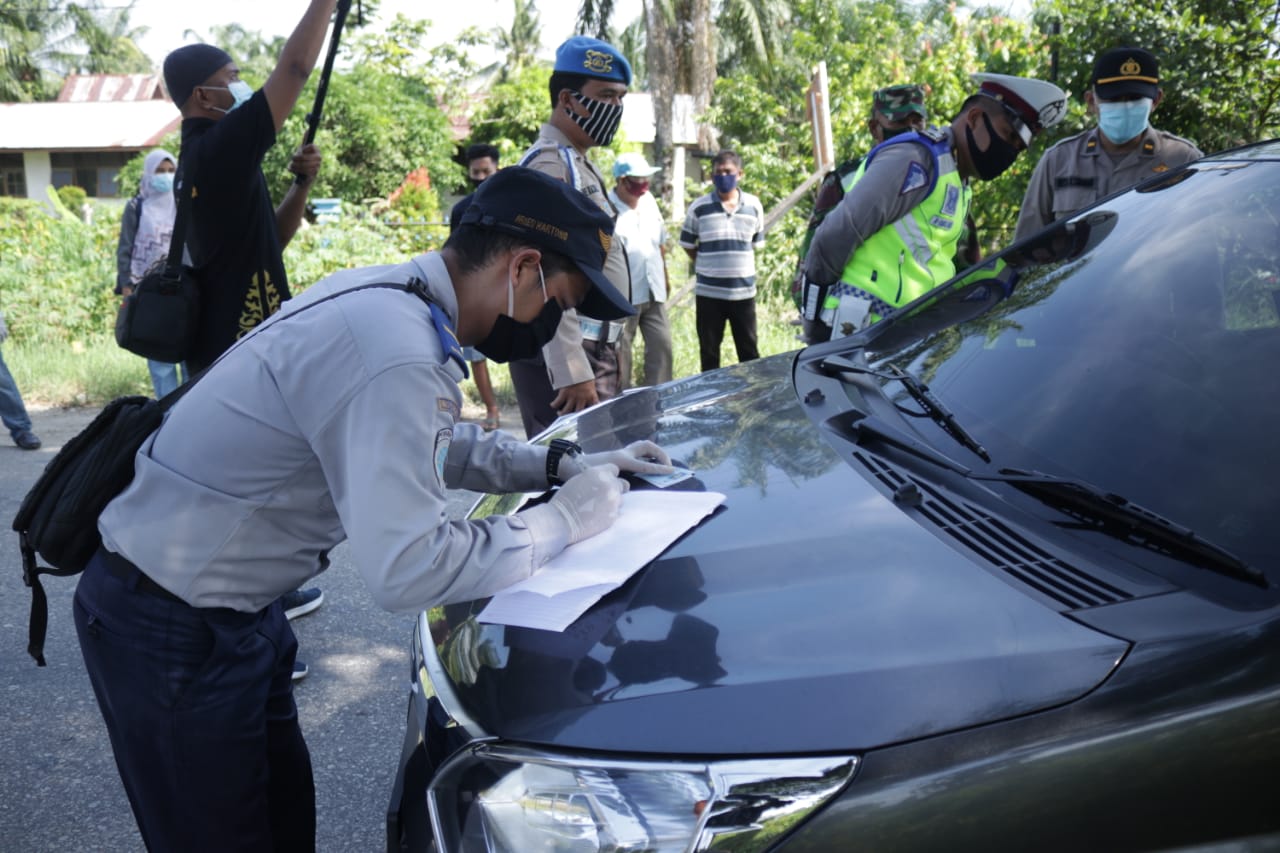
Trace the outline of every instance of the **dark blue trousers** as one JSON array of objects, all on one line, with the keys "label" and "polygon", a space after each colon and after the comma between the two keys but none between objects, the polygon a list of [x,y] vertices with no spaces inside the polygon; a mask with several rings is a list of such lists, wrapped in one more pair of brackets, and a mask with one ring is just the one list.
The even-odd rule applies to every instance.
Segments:
[{"label": "dark blue trousers", "polygon": [[85,664],[107,726],[116,762],[144,841],[150,851],[313,851],[315,846],[315,799],[310,757],[299,726],[290,677],[298,644],[278,601],[259,613],[247,614],[223,608],[196,608],[158,593],[131,565],[98,552],[82,574],[75,594],[74,615]]}]

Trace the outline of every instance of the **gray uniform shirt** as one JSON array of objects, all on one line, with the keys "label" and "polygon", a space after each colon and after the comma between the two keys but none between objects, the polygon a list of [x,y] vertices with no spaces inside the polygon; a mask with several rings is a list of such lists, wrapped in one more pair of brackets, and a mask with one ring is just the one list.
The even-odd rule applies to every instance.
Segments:
[{"label": "gray uniform shirt", "polygon": [[[617,213],[609,200],[604,180],[594,165],[581,153],[559,129],[546,122],[540,128],[539,137],[525,154],[524,165],[571,185],[588,197],[613,219]],[[594,379],[594,372],[582,348],[582,334],[576,309],[565,309],[555,337],[543,347],[543,355],[551,386],[557,389]],[[609,280],[624,297],[630,298],[630,274],[626,257],[621,241],[613,240],[603,269]]]},{"label": "gray uniform shirt", "polygon": [[565,546],[568,534],[555,509],[544,505],[511,517],[496,516],[480,521],[450,521],[446,514],[446,488],[485,491],[545,490],[545,450],[459,420],[461,367],[447,356],[427,305],[414,295],[385,288],[341,296],[292,318],[297,308],[325,295],[365,283],[422,278],[452,325],[458,314],[453,285],[441,256],[431,253],[399,265],[341,271],[311,287],[233,348],[168,412],[162,428],[140,447],[133,483],[108,505],[98,521],[105,547],[128,558],[157,583],[192,605],[254,612],[322,571],[324,553],[344,540],[376,601],[389,610],[414,611],[442,602],[485,596],[526,577]]},{"label": "gray uniform shirt", "polygon": [[[837,282],[853,253],[876,232],[906,215],[929,196],[935,168],[932,155],[923,144],[902,143],[889,145],[875,154],[861,179],[848,191],[834,210],[825,217],[815,233],[805,259],[805,271],[809,280],[823,285]],[[924,170],[925,181],[909,180],[914,165]],[[949,139],[949,128],[943,131]]]},{"label": "gray uniform shirt", "polygon": [[1149,127],[1143,132],[1139,146],[1115,159],[1103,149],[1097,128],[1064,139],[1047,150],[1036,165],[1023,200],[1015,233],[1015,240],[1032,235],[1056,220],[1063,218],[1111,194],[1132,186],[1158,174],[1202,157],[1202,152],[1190,141],[1169,133]]}]

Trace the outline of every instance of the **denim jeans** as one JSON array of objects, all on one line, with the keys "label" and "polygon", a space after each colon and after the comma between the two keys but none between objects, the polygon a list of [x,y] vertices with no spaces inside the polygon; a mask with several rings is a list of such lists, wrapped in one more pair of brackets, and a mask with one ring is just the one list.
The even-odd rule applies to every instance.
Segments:
[{"label": "denim jeans", "polygon": [[147,361],[156,399],[161,399],[180,385],[189,375],[185,364],[172,364],[148,359]]},{"label": "denim jeans", "polygon": [[74,617],[86,668],[106,724],[120,776],[147,848],[156,851],[315,851],[315,808],[312,766],[298,722],[291,681],[297,643],[278,601],[254,614],[222,608],[195,608],[147,589],[135,567],[118,558],[113,569],[100,549],[80,577],[74,599]]},{"label": "denim jeans", "polygon": [[2,354],[0,354],[0,421],[9,430],[11,435],[16,437],[19,433],[30,429],[32,424],[18,389],[12,375],[4,362]]}]

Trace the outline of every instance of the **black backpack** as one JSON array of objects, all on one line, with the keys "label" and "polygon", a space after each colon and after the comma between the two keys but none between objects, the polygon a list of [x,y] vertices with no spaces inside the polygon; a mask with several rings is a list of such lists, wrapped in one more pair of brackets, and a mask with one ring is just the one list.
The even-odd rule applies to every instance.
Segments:
[{"label": "black backpack", "polygon": [[[96,519],[110,501],[127,487],[134,477],[134,456],[143,442],[159,426],[165,412],[194,382],[188,382],[159,401],[143,396],[120,397],[108,404],[83,431],[67,442],[51,460],[36,483],[26,495],[12,525],[19,535],[24,583],[32,590],[28,651],[40,667],[45,665],[43,650],[48,620],[47,596],[40,582],[40,575],[68,576],[80,573],[101,544]],[[38,564],[37,553],[49,564]]]},{"label": "black backpack", "polygon": [[[102,543],[97,524],[99,514],[133,481],[135,455],[146,439],[161,425],[164,414],[211,369],[212,365],[160,400],[137,395],[113,399],[86,428],[62,446],[26,495],[11,525],[19,535],[24,582],[32,591],[28,652],[40,667],[46,665],[43,653],[48,623],[48,599],[39,578],[43,574],[64,577],[81,573]],[[384,282],[363,285],[334,293],[300,308],[283,320],[342,295],[371,288],[390,288],[404,290],[431,304],[424,284],[416,277],[407,282]],[[43,557],[47,565],[40,565],[36,557]]]}]

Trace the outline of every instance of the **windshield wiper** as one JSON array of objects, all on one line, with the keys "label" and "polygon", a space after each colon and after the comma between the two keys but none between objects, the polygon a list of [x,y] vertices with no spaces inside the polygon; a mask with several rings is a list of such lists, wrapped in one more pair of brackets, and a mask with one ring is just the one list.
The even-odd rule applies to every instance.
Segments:
[{"label": "windshield wiper", "polygon": [[1266,589],[1270,586],[1262,571],[1191,530],[1121,496],[1104,490],[1088,482],[1029,470],[1003,468],[998,475],[975,475],[973,479],[1004,482],[1067,514],[1077,518],[1100,532],[1130,541],[1181,560]]},{"label": "windshield wiper", "polygon": [[900,382],[909,394],[924,410],[923,414],[931,419],[957,442],[977,455],[986,462],[990,462],[991,458],[985,448],[966,430],[959,424],[954,415],[942,402],[929,391],[927,384],[912,374],[894,365],[889,365],[890,372],[879,371],[838,356],[822,359],[821,366],[839,372],[850,372],[868,375],[887,380]]},{"label": "windshield wiper", "polygon": [[873,440],[899,449],[913,456],[966,477],[971,475],[972,471],[924,442],[916,439],[904,431],[890,426],[881,419],[872,414],[858,418],[850,426],[856,444],[861,445]]}]

